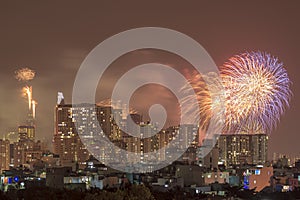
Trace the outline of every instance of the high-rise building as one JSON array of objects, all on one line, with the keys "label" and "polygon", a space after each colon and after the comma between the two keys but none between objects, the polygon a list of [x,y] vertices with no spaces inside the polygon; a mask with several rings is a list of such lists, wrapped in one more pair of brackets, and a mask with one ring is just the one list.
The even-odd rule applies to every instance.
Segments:
[{"label": "high-rise building", "polygon": [[157,149],[159,149],[159,155],[158,160],[160,161],[171,160],[172,158],[172,153],[165,149],[170,142],[175,138],[178,133],[178,128],[177,126],[173,126],[166,129],[161,130],[157,135],[157,145],[158,145]]},{"label": "high-rise building", "polygon": [[197,154],[198,156],[197,161],[198,165],[203,167],[211,169],[215,169],[218,168],[219,154],[219,149],[213,144],[215,144],[213,139],[207,139],[201,143],[203,144],[197,148]]},{"label": "high-rise building", "polygon": [[184,124],[179,127],[179,141],[178,145],[182,148],[195,147],[195,149],[198,145],[197,144],[198,138],[197,140],[198,132],[198,128],[196,125],[190,124]]},{"label": "high-rise building", "polygon": [[13,163],[14,167],[18,167],[25,164],[29,164],[41,158],[44,151],[43,147],[42,149],[42,143],[39,141],[35,141],[27,138],[20,138],[20,140],[19,141],[14,143],[13,146]]},{"label": "high-rise building", "polygon": [[8,140],[4,140],[0,139],[0,170],[2,173],[2,170],[9,170],[10,160],[10,141]]},{"label": "high-rise building", "polygon": [[108,106],[103,106],[92,104],[65,104],[62,93],[58,95],[60,104],[56,105],[55,110],[55,121],[54,146],[54,152],[60,156],[61,164],[64,166],[69,166],[73,163],[78,163],[80,169],[86,166],[86,161],[89,157],[90,154],[85,145],[88,145],[90,151],[98,158],[105,163],[114,161],[116,157],[112,156],[117,148],[113,149],[106,146],[103,139],[104,136],[114,143],[118,146],[123,146],[122,143],[123,139],[122,136],[122,132],[119,128],[116,123],[120,123],[122,119],[121,109],[115,110]]},{"label": "high-rise building", "polygon": [[22,125],[18,127],[19,138],[22,140],[23,139],[30,139],[34,140],[35,138],[35,128],[34,126]]},{"label": "high-rise building", "polygon": [[69,166],[73,164],[77,164],[78,162],[80,168],[85,168],[85,161],[88,159],[89,155],[87,150],[82,143],[79,137],[72,117],[73,113],[72,104],[58,104],[55,109],[55,130],[53,142],[54,142],[54,153],[59,155],[62,166]]},{"label": "high-rise building", "polygon": [[[157,137],[155,136],[156,130],[157,130],[155,126],[149,123],[144,123],[136,124],[139,122],[133,119],[133,120],[135,124],[134,124],[130,124],[133,122],[130,122],[128,127],[127,132],[123,137],[125,145],[126,150],[133,153],[133,155],[128,158],[132,163],[143,163],[152,160],[157,160],[157,158],[152,158],[148,157],[148,153],[157,149]],[[137,133],[141,136],[139,137],[135,137]],[[136,114],[133,116],[137,116]]]},{"label": "high-rise building", "polygon": [[267,160],[267,156],[268,136],[265,134],[224,134],[219,137],[217,145],[220,151],[220,160],[223,161],[226,166],[234,165],[247,164],[264,164]]},{"label": "high-rise building", "polygon": [[139,135],[140,133],[140,125],[142,122],[142,116],[136,113],[132,114],[130,114],[127,116],[126,123],[126,132],[131,134],[132,135]]},{"label": "high-rise building", "polygon": [[198,134],[198,128],[196,125],[192,124],[182,124],[184,125],[180,125],[178,131],[178,139],[179,139],[176,145],[178,147],[181,149],[186,149],[186,150],[182,156],[177,160],[181,161],[186,162],[190,164],[193,163],[195,163],[197,158]]},{"label": "high-rise building", "polygon": [[12,143],[17,142],[19,139],[19,135],[18,131],[9,131],[5,136],[6,140],[7,139]]},{"label": "high-rise building", "polygon": [[[149,162],[153,163],[168,160],[172,160],[173,152],[177,152],[178,148],[185,149],[192,147],[185,155],[184,158],[192,162],[196,161],[197,133],[198,127],[194,125],[185,125],[172,127],[162,130],[158,133],[157,127],[150,123],[142,122],[142,116],[136,113],[127,114],[124,119],[124,109],[114,108],[108,105],[98,104],[89,104],[85,103],[79,104],[65,104],[62,93],[58,95],[58,103],[55,108],[55,130],[53,142],[54,142],[54,153],[59,155],[62,166],[70,166],[70,163],[78,163],[80,168],[84,168],[88,159],[90,154],[104,164],[112,163],[116,166],[123,163],[142,164]],[[158,156],[153,156],[148,153],[156,151]],[[175,137],[177,142],[168,145]],[[123,149],[130,153],[125,155]],[[107,142],[110,142],[114,145],[107,145]],[[162,148],[168,146],[167,150]]]}]

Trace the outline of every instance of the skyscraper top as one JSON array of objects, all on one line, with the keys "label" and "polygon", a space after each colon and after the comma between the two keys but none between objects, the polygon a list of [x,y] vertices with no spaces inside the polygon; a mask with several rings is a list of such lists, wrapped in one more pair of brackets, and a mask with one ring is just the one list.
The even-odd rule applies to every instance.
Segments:
[{"label": "skyscraper top", "polygon": [[60,104],[62,104],[63,106],[64,102],[64,97],[62,92],[58,92],[57,101],[58,106]]}]

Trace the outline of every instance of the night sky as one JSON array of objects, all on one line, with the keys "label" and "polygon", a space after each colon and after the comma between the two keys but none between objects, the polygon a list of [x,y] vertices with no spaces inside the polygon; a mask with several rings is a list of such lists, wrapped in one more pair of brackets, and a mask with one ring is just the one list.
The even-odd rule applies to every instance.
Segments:
[{"label": "night sky", "polygon": [[[25,120],[27,104],[26,100],[21,97],[21,87],[25,85],[14,78],[14,71],[19,68],[28,66],[36,71],[36,78],[28,84],[33,85],[33,95],[37,102],[37,138],[51,141],[54,130],[54,108],[58,91],[63,91],[67,103],[71,103],[73,81],[81,63],[90,51],[102,41],[111,36],[127,29],[152,26],[170,28],[186,34],[199,42],[208,52],[219,67],[229,57],[241,52],[256,50],[266,51],[278,57],[284,63],[293,84],[292,89],[293,94],[291,105],[282,118],[276,130],[272,131],[269,143],[269,156],[274,152],[296,155],[300,155],[299,135],[300,91],[300,64],[299,60],[300,44],[300,3],[296,1],[225,1],[208,1],[204,3],[197,1],[192,1],[177,3],[173,1],[125,1],[105,3],[98,1],[87,1],[80,3],[73,1],[48,2],[42,1],[20,1],[16,3],[2,1],[0,8],[0,64],[1,70],[0,77],[1,81],[0,90],[0,131],[1,135],[13,130]],[[175,67],[184,71],[186,64],[164,52],[146,51],[132,53],[119,59],[112,64],[97,92],[97,101],[108,97],[109,89],[119,76],[134,65],[155,60]],[[140,112],[144,112],[143,107],[158,99],[172,111],[170,94],[164,89],[156,90],[157,95],[140,96],[136,94],[136,107]],[[150,87],[145,87],[143,91],[154,90]]]}]

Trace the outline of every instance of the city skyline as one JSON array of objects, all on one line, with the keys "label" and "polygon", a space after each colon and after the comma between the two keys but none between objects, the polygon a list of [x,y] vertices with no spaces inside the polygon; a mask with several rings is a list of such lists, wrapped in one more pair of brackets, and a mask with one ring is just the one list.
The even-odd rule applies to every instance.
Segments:
[{"label": "city skyline", "polygon": [[[141,19],[135,19],[137,13],[131,14],[131,24],[124,25],[120,22],[115,26],[105,23],[101,17],[110,17],[112,21],[120,20],[121,13],[127,13],[131,8],[125,6],[125,10],[117,8],[119,12],[114,19],[112,14],[104,11],[98,13],[94,8],[94,17],[110,28],[109,30],[103,30],[87,17],[77,16],[78,7],[72,11],[72,17],[63,17],[63,11],[68,5],[61,5],[60,9],[56,9],[57,18],[38,21],[34,15],[38,10],[26,13],[19,10],[10,13],[8,8],[0,14],[12,22],[5,22],[6,26],[2,34],[3,42],[1,65],[3,70],[0,76],[4,82],[1,86],[1,116],[0,123],[2,135],[21,126],[27,103],[22,98],[20,92],[21,84],[14,79],[14,71],[22,67],[29,67],[35,70],[37,74],[36,79],[31,82],[34,89],[34,96],[39,103],[37,107],[37,137],[51,142],[54,131],[53,108],[55,106],[57,91],[63,91],[66,101],[71,102],[72,87],[76,73],[81,63],[90,50],[99,43],[111,35],[129,28],[143,26]],[[290,107],[282,117],[277,129],[271,133],[269,143],[269,159],[273,152],[299,155],[299,149],[294,149],[297,145],[297,115],[299,111],[298,98],[299,77],[297,80],[297,64],[296,55],[298,44],[291,39],[295,39],[299,30],[291,23],[296,22],[296,11],[293,6],[281,8],[281,4],[274,3],[274,10],[284,9],[291,10],[282,18],[275,16],[263,19],[261,23],[255,24],[255,20],[249,22],[251,26],[243,26],[242,19],[235,22],[250,32],[235,34],[236,27],[229,23],[234,15],[229,15],[222,19],[212,19],[211,23],[217,24],[215,29],[209,29],[206,23],[193,29],[193,17],[201,19],[202,13],[192,13],[185,15],[182,19],[185,23],[177,28],[172,19],[165,19],[160,23],[155,23],[150,19],[146,25],[159,26],[164,26],[178,30],[192,37],[204,45],[218,66],[222,65],[229,57],[241,51],[261,49],[277,56],[284,63],[293,84],[292,89],[293,95]],[[107,73],[108,78],[103,80],[104,90],[99,86],[98,95],[99,101],[107,98],[110,86],[122,73],[137,64],[153,60],[159,60],[170,65],[175,68],[183,71],[187,68],[186,63],[166,53],[147,50],[134,52],[123,57],[112,64],[112,69]],[[142,114],[146,114],[144,107],[148,108],[151,101],[157,101],[154,97],[148,101],[138,104],[141,98],[138,92],[136,102],[137,108]],[[169,103],[173,98],[171,94],[162,88],[159,88],[161,93],[157,98],[166,97],[162,102],[172,108],[173,104]],[[261,34],[251,34],[251,28],[257,26],[263,30]],[[164,16],[163,8],[168,5],[162,4],[162,8],[158,10],[158,16]],[[267,5],[263,5],[256,19],[264,15],[262,8],[268,8]],[[227,33],[217,33],[220,28],[225,28]],[[81,29],[71,22],[77,19]],[[286,33],[274,28],[278,26],[282,26]],[[22,14],[28,17],[23,19],[19,18]],[[70,24],[69,28],[64,26],[64,22]],[[228,32],[225,25],[233,29]],[[224,12],[217,5],[216,10]],[[12,13],[17,13],[16,17],[11,17]],[[158,89],[150,87],[150,92]],[[175,17],[176,13],[172,11],[171,16]],[[248,6],[255,7],[255,3]],[[150,11],[145,14],[151,16]],[[50,32],[50,30],[57,30],[57,32]],[[14,9],[18,10],[18,4]],[[277,17],[279,22],[275,23]],[[218,21],[222,20],[225,24]],[[49,8],[48,15],[51,12]],[[43,5],[35,5],[38,7]]]},{"label": "city skyline", "polygon": [[300,149],[299,145],[300,73],[298,54],[300,50],[299,1],[293,0],[285,2],[277,0],[256,1],[176,1],[172,0],[156,1],[30,1],[1,1],[0,14],[0,175],[0,199],[171,199],[300,199]]}]

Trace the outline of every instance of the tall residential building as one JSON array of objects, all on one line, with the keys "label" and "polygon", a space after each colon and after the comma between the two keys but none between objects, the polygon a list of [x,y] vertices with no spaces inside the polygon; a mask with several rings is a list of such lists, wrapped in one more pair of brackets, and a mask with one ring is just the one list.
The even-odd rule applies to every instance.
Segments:
[{"label": "tall residential building", "polygon": [[55,119],[54,148],[54,152],[60,156],[61,164],[64,166],[69,166],[73,163],[78,163],[80,169],[86,166],[86,161],[89,157],[90,154],[85,145],[88,146],[91,153],[105,163],[107,163],[115,161],[115,156],[111,156],[117,153],[114,148],[107,147],[104,143],[104,136],[112,142],[122,147],[122,132],[116,124],[116,119],[120,123],[122,112],[119,110],[113,110],[108,106],[101,106],[93,104],[79,104],[73,105],[64,103],[63,95],[61,93],[58,100],[59,104],[55,106]]},{"label": "tall residential building", "polygon": [[[194,146],[196,145],[193,140],[196,134],[197,130],[197,126],[191,125],[173,126],[162,130],[158,132],[158,128],[154,125],[150,123],[140,122],[140,125],[132,126],[135,124],[127,125],[127,133],[125,133],[123,137],[126,149],[129,152],[133,152],[128,157],[128,161],[131,163],[151,163],[162,162],[174,159],[174,153],[178,156],[178,147],[182,149],[187,149],[179,159],[179,160],[186,161],[191,163],[196,160],[196,149]],[[134,123],[139,123],[139,119],[135,113],[136,120],[133,119]],[[133,132],[140,135],[136,137],[130,135]],[[155,156],[148,153],[152,152],[158,153]],[[176,141],[172,140],[176,139]]]},{"label": "tall residential building", "polygon": [[140,125],[142,122],[142,116],[136,113],[132,114],[129,114],[126,119],[126,125],[125,123],[126,131],[126,132],[131,134],[132,135],[139,135],[140,133]]},{"label": "tall residential building", "polygon": [[7,139],[12,143],[17,142],[19,139],[19,135],[18,131],[9,131],[9,132],[5,134],[5,138]]},{"label": "tall residential building", "polygon": [[219,149],[216,147],[213,139],[207,139],[202,142],[202,145],[197,148],[197,153],[198,159],[197,157],[197,162],[199,165],[200,166],[211,169],[215,169],[218,168],[219,154]]},{"label": "tall residential building", "polygon": [[217,145],[220,151],[220,160],[223,161],[226,166],[234,165],[247,164],[264,164],[267,160],[267,156],[268,136],[265,134],[224,134],[219,137]]},{"label": "tall residential building", "polygon": [[[149,123],[140,123],[139,125],[135,124],[135,127],[133,124],[129,126],[128,127],[127,132],[123,137],[125,145],[126,150],[133,153],[132,157],[129,155],[128,159],[133,163],[143,163],[151,160],[155,160],[158,158],[150,158],[147,153],[149,153],[153,151],[157,148],[156,144],[157,144],[156,136],[155,135],[156,131],[156,127]],[[130,135],[126,134],[129,133],[129,134],[133,133],[129,131],[134,131],[134,135],[138,133],[141,137],[134,137]],[[135,121],[133,122],[137,123],[139,122]]]},{"label": "tall residential building", "polygon": [[44,151],[45,151],[42,147],[42,143],[39,141],[35,141],[35,126],[33,125],[20,125],[22,126],[18,126],[18,133],[19,137],[18,140],[13,142],[11,146],[11,152],[13,152],[11,156],[11,163],[12,163],[14,167],[19,167],[25,164],[29,164],[41,158]]},{"label": "tall residential building", "polygon": [[13,153],[13,161],[14,167],[18,167],[22,165],[29,164],[36,161],[37,160],[41,159],[43,152],[44,154],[44,149],[42,148],[42,144],[40,141],[36,141],[26,138],[28,139],[23,139],[21,137],[19,141],[14,143],[13,148],[14,146]]},{"label": "tall residential building", "polygon": [[159,151],[159,155],[158,160],[160,161],[164,161],[168,159],[171,160],[173,155],[171,152],[167,152],[171,150],[166,150],[167,145],[175,138],[178,133],[178,128],[177,126],[173,126],[166,129],[162,129],[158,134],[157,132],[157,143]]},{"label": "tall residential building", "polygon": [[186,149],[186,150],[182,156],[177,160],[181,161],[186,162],[190,164],[196,162],[198,155],[197,157],[198,138],[198,128],[196,125],[190,124],[182,124],[184,125],[180,125],[178,131],[178,137],[179,139],[176,145],[178,147],[181,149]]},{"label": "tall residential building", "polygon": [[195,148],[199,145],[197,144],[198,138],[198,128],[196,125],[190,124],[184,124],[179,127],[179,141],[178,145],[182,148],[186,148],[191,147]]},{"label": "tall residential building", "polygon": [[[146,123],[142,122],[142,117],[138,114],[129,114],[125,119],[123,109],[117,108],[115,109],[108,105],[98,104],[89,104],[85,103],[79,104],[65,104],[62,94],[58,94],[58,103],[55,108],[55,130],[53,142],[54,144],[54,152],[60,156],[61,166],[71,166],[72,163],[78,163],[80,168],[84,168],[90,154],[91,154],[103,164],[113,164],[116,166],[130,163],[143,165],[145,163],[150,162],[154,163],[172,159],[174,152],[178,153],[178,147],[184,150],[191,147],[187,153],[182,158],[192,163],[196,158],[197,137],[198,127],[194,125],[183,125],[179,127],[171,127],[157,133],[157,127],[150,123]],[[153,156],[148,153],[157,152],[157,156]],[[132,153],[128,154],[124,153],[124,150]],[[167,149],[159,150],[167,146]],[[175,138],[175,142],[170,143]]]},{"label": "tall residential building", "polygon": [[82,143],[78,134],[72,117],[73,111],[71,104],[58,104],[55,109],[55,130],[53,142],[54,142],[54,153],[60,155],[61,166],[71,166],[78,163],[80,168],[85,168],[85,161],[88,159],[89,155],[87,150]]},{"label": "tall residential building", "polygon": [[10,141],[8,140],[4,140],[0,139],[0,170],[2,173],[2,170],[9,170],[10,160]]}]

